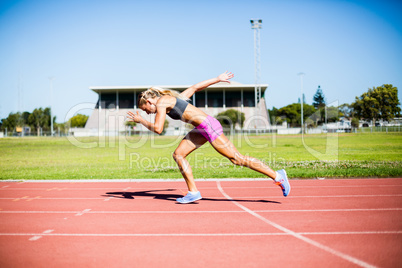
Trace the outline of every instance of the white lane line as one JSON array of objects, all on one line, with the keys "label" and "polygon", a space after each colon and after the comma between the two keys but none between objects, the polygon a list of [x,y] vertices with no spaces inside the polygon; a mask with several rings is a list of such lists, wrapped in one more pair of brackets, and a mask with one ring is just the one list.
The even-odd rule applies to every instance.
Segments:
[{"label": "white lane line", "polygon": [[371,209],[320,209],[308,210],[304,209],[296,210],[255,210],[255,212],[271,212],[269,213],[276,212],[293,212],[291,213],[298,212],[365,212],[384,211],[401,211],[402,209],[402,208],[375,208]]},{"label": "white lane line", "polygon": [[299,234],[304,235],[368,235],[372,234],[376,235],[381,234],[379,235],[390,234],[402,234],[402,231],[351,231],[347,232],[299,232]]},{"label": "white lane line", "polygon": [[[59,236],[66,237],[188,237],[192,236],[194,237],[217,236],[293,236],[293,234],[282,232],[258,233],[147,233],[112,233],[108,234],[86,233],[53,233],[54,230],[48,230],[48,232],[38,233],[0,233],[0,236],[31,236],[35,237],[39,236],[39,238],[44,236],[51,237],[55,237]],[[379,235],[390,234],[394,235],[402,234],[402,231],[364,231],[362,232],[301,232],[295,234],[304,235]]]},{"label": "white lane line", "polygon": [[55,230],[47,230],[42,233],[40,234],[35,234],[28,240],[31,241],[35,241],[39,239],[44,235],[47,235],[53,232]]},{"label": "white lane line", "polygon": [[[248,213],[247,211],[241,210],[219,211],[96,211],[88,210],[84,213],[91,214],[189,214],[196,213],[200,214],[207,213]],[[373,212],[380,211],[378,212],[389,211],[402,211],[402,208],[376,208],[372,209],[318,209],[308,210],[304,209],[298,210],[256,210],[253,212],[260,213],[285,213],[308,212],[314,213],[319,212]],[[0,214],[77,214],[82,213],[82,211],[0,211]]]},{"label": "white lane line", "polygon": [[[287,199],[308,198],[354,198],[358,197],[360,198],[393,197],[402,197],[402,194],[391,194],[389,195],[335,195],[313,196],[290,196],[286,197]],[[42,197],[37,200],[105,200],[105,197],[95,198],[85,197]],[[236,199],[271,199],[279,197],[277,196],[251,196],[253,197],[246,196],[241,197],[236,197]],[[156,199],[152,196],[148,197],[136,197],[135,200],[154,200]],[[12,199],[13,200],[21,197],[2,197],[0,200],[8,200]],[[208,196],[208,198],[220,198],[220,196]],[[109,198],[115,198],[113,195]]]},{"label": "white lane line", "polygon": [[[339,185],[341,186],[333,185],[296,185],[291,187],[296,189],[306,188],[315,188],[313,189],[322,188],[384,188],[391,187],[393,188],[398,187],[402,187],[402,184],[398,185]],[[237,186],[225,186],[225,188],[232,189],[268,189],[272,188],[277,189],[277,186],[273,185],[274,186],[243,186],[245,187]],[[204,187],[200,186],[199,189],[215,189],[212,187]]]},{"label": "white lane line", "polygon": [[84,214],[89,212],[90,211],[92,210],[90,209],[86,209],[82,211],[77,213],[77,214],[74,215],[76,216],[82,216]]},{"label": "white lane line", "polygon": [[[297,185],[291,187],[295,189],[308,188],[312,188],[316,189],[321,188],[389,188],[402,187],[402,183],[401,185],[343,185],[339,186],[333,185],[334,186],[328,185],[329,186],[323,185],[313,185],[311,186]],[[98,190],[117,191],[121,191],[121,187],[97,187],[79,188],[75,188],[63,188],[63,191],[67,190],[78,191],[93,191]],[[225,186],[226,189],[277,189],[277,186],[273,185],[266,186]],[[41,191],[45,191],[49,189],[45,187],[43,188],[30,188],[26,187],[22,188],[13,187],[8,189],[9,186],[4,186],[0,189],[7,190],[17,190],[19,191],[24,190]],[[122,190],[126,192],[129,188],[132,191],[151,190],[149,191],[156,190],[160,190],[162,187],[128,187]],[[199,189],[217,189],[214,187],[204,187],[200,186]],[[230,182],[236,182],[235,180]]]},{"label": "white lane line", "polygon": [[36,235],[32,237],[28,240],[31,241],[35,241],[41,238],[43,236],[39,235]]},{"label": "white lane line", "polygon": [[290,196],[286,198],[344,198],[353,197],[351,198],[360,197],[402,197],[402,194],[382,194],[378,195],[333,195],[315,196]]},{"label": "white lane line", "polygon": [[217,186],[219,190],[227,199],[232,201],[235,205],[242,209],[246,211],[255,217],[276,228],[288,234],[305,242],[309,244],[325,251],[339,257],[362,267],[369,268],[375,267],[375,266],[353,257],[324,245],[302,235],[284,227],[269,220],[244,206],[233,200],[230,196],[225,193],[221,186],[219,181],[217,181]]},{"label": "white lane line", "polygon": [[[152,182],[165,183],[178,182],[180,183],[184,181],[181,179],[90,179],[56,180],[31,180],[3,180],[0,182],[8,183],[12,182],[19,183],[30,183],[34,184],[49,183],[60,183],[69,184],[74,183],[78,184],[83,183],[83,184],[90,183],[135,183]],[[254,182],[263,181],[271,181],[266,178],[204,178],[202,179],[195,179],[195,181],[202,182],[230,181],[256,181]],[[345,182],[351,182],[356,181],[360,182],[363,181],[390,180],[398,180],[402,179],[402,178],[342,178],[341,180]],[[292,181],[319,181],[314,179],[292,178]],[[339,179],[331,179],[329,178],[323,181],[334,181]],[[320,182],[323,180],[319,180]]]},{"label": "white lane line", "polygon": [[151,234],[153,233],[146,234],[140,233],[118,234],[101,234],[91,233],[93,234],[85,233],[57,233],[45,234],[39,233],[41,234],[29,233],[0,233],[0,236],[54,236],[77,237],[185,237],[192,236],[196,237],[215,236],[287,236],[288,234],[280,232],[277,233],[182,233],[157,233]]},{"label": "white lane line", "polygon": [[79,211],[0,211],[0,213],[7,214],[76,214],[81,212]]},{"label": "white lane line", "polygon": [[[79,197],[39,197],[41,198],[37,200],[103,200],[106,198],[104,197],[99,198]],[[9,200],[22,199],[26,199],[30,196],[26,196],[22,198],[20,197],[0,197],[0,200]],[[153,197],[149,197],[151,198],[138,198],[141,199],[153,199]],[[114,198],[113,196],[112,198]]]}]

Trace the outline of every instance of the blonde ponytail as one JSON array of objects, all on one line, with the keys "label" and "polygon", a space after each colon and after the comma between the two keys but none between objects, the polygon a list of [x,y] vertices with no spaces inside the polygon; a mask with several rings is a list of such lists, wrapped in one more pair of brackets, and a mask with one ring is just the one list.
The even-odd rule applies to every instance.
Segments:
[{"label": "blonde ponytail", "polygon": [[167,95],[181,99],[186,100],[187,102],[188,99],[181,95],[180,94],[178,91],[168,89],[164,89],[159,87],[156,87],[154,86],[139,94],[138,100],[137,103],[137,107],[140,107],[147,102],[145,101],[150,98],[161,97]]}]

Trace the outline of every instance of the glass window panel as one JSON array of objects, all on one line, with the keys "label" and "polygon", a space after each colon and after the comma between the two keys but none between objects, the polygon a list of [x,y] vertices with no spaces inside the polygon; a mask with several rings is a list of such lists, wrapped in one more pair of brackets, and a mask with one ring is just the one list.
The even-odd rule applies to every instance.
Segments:
[{"label": "glass window panel", "polygon": [[201,91],[202,92],[197,92],[195,96],[196,103],[196,107],[205,107],[205,92]]},{"label": "glass window panel", "polygon": [[226,91],[225,94],[226,103],[226,107],[240,107],[241,105],[241,91]]},{"label": "glass window panel", "polygon": [[243,99],[244,107],[255,107],[255,95],[253,91],[247,91],[249,92],[244,91],[243,94]]},{"label": "glass window panel", "polygon": [[126,109],[130,109],[134,108],[134,93],[119,93],[119,108]]},{"label": "glass window panel", "polygon": [[116,108],[116,93],[101,93],[101,108],[105,108],[112,109]]},{"label": "glass window panel", "polygon": [[208,107],[223,107],[223,91],[217,92],[210,92],[210,91],[207,93]]}]

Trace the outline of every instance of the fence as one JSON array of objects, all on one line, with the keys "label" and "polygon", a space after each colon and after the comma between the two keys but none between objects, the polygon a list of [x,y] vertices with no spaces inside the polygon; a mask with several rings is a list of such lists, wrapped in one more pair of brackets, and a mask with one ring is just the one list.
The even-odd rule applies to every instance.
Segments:
[{"label": "fence", "polygon": [[385,133],[392,132],[401,132],[402,128],[401,125],[396,125],[398,126],[386,126],[368,127],[362,127],[358,129],[357,129],[353,132],[360,133],[368,133],[385,132]]},{"label": "fence", "polygon": [[[340,133],[346,132],[347,133],[388,133],[401,132],[402,128],[401,125],[396,125],[392,126],[363,127],[358,128],[346,129],[334,129],[312,128],[305,128],[305,135],[312,134],[318,134],[330,132],[335,134],[335,132]],[[224,135],[235,135],[239,134],[252,135],[265,135],[273,133],[280,135],[293,134],[301,134],[301,128],[266,129],[236,129],[224,128]],[[51,137],[51,131],[40,131],[38,136],[37,131],[27,133],[15,132],[17,131],[10,132],[4,130],[0,132],[0,138],[9,137]],[[148,135],[158,135],[149,131],[145,132],[128,130],[119,132],[111,131],[103,131],[99,134],[102,136],[125,136]],[[77,133],[71,132],[64,132],[57,130],[53,132],[53,137],[78,136],[98,136],[99,132],[95,131],[90,133],[92,135],[81,135]]]},{"label": "fence", "polygon": [[[38,136],[38,131],[17,131],[14,129],[13,131],[9,131],[6,129],[5,129],[1,131],[0,139],[2,137],[39,137],[37,136],[44,137],[50,137],[51,135],[51,131],[49,130],[45,130],[41,129],[39,130],[39,134]],[[63,131],[59,129],[55,129],[53,132],[53,136],[59,137],[68,136],[68,133],[64,132]]]}]

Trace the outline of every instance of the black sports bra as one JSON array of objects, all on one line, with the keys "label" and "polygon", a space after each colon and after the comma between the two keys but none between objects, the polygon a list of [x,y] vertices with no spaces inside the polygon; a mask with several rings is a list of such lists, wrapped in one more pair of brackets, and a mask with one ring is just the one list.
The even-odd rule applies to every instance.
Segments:
[{"label": "black sports bra", "polygon": [[179,120],[181,119],[183,114],[186,109],[187,105],[188,107],[188,102],[185,101],[176,97],[176,103],[174,107],[167,113],[168,116],[175,120]]}]

